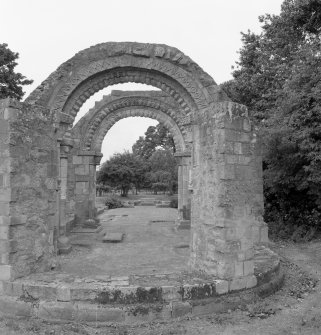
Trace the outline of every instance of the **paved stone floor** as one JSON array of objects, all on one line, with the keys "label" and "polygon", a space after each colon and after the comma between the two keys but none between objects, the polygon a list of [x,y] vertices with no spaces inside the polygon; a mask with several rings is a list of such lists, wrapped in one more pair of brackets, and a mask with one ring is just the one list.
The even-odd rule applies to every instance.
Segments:
[{"label": "paved stone floor", "polygon": [[177,217],[177,210],[170,208],[157,208],[153,206],[138,206],[134,208],[125,208],[109,210],[100,215],[100,222],[106,232],[113,233],[125,233],[123,241],[119,243],[102,243],[102,236],[95,234],[72,234],[73,251],[68,255],[60,256],[61,272],[82,277],[102,275],[119,276],[126,276],[132,274],[150,274],[180,272],[187,268],[189,254],[190,230],[174,231],[174,222]]}]

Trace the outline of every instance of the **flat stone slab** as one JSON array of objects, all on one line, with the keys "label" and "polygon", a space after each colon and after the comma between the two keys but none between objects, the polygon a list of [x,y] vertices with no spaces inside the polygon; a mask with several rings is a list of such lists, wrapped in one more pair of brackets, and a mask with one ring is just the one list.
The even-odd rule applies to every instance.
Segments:
[{"label": "flat stone slab", "polygon": [[103,238],[102,241],[105,243],[117,243],[122,242],[123,239],[125,234],[123,233],[106,233]]},{"label": "flat stone slab", "polygon": [[98,233],[103,229],[100,225],[98,228],[85,228],[79,227],[75,228],[70,232],[73,233],[85,233],[83,234],[92,233]]},{"label": "flat stone slab", "polygon": [[170,204],[157,203],[156,206],[158,208],[170,208]]},{"label": "flat stone slab", "polygon": [[65,255],[70,253],[72,251],[72,247],[71,245],[69,246],[64,248],[60,248],[58,249],[58,253],[61,255]]}]

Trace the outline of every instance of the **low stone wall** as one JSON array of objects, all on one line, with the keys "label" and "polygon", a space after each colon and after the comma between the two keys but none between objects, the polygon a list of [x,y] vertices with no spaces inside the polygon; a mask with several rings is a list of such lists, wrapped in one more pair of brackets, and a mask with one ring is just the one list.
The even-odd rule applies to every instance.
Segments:
[{"label": "low stone wall", "polygon": [[254,275],[255,287],[248,289],[232,281],[216,280],[205,275],[195,273],[142,275],[136,275],[121,277],[100,276],[92,278],[74,278],[67,274],[54,275],[49,273],[40,277],[31,276],[31,277],[11,282],[4,282],[2,289],[4,295],[0,297],[0,314],[7,316],[37,317],[49,321],[109,322],[123,322],[160,320],[173,318],[185,315],[199,315],[226,311],[250,302],[257,298],[271,294],[281,286],[283,281],[283,275],[277,255],[264,246],[256,249],[256,259]]}]

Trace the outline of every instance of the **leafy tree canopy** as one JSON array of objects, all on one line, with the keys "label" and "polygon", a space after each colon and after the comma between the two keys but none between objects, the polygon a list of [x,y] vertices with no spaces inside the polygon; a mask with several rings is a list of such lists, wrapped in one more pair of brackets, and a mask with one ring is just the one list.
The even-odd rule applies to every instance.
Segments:
[{"label": "leafy tree canopy", "polygon": [[172,194],[177,184],[178,172],[176,160],[172,152],[169,150],[158,149],[153,153],[149,159],[150,168],[150,172],[146,175],[147,179],[151,182],[151,186],[156,192],[160,190],[168,191]]},{"label": "leafy tree canopy", "polygon": [[174,154],[175,149],[173,138],[168,130],[161,123],[156,126],[150,126],[145,133],[145,137],[141,136],[135,143],[132,148],[134,154],[148,159],[155,152],[157,148],[162,148],[166,150],[171,150]]},{"label": "leafy tree canopy", "polygon": [[25,78],[21,73],[15,73],[14,70],[17,64],[16,60],[17,60],[20,54],[13,52],[9,49],[7,44],[3,43],[4,44],[0,44],[0,100],[9,97],[14,98],[18,100],[21,100],[24,94],[23,89],[22,91],[22,86],[31,84],[33,81]]},{"label": "leafy tree canopy", "polygon": [[118,153],[113,156],[108,160],[104,162],[97,174],[97,182],[100,183],[107,184],[113,187],[121,189],[121,196],[127,196],[128,192],[133,184],[137,185],[138,183],[143,181],[145,174],[147,170],[147,165],[142,159],[127,151],[123,153]]}]

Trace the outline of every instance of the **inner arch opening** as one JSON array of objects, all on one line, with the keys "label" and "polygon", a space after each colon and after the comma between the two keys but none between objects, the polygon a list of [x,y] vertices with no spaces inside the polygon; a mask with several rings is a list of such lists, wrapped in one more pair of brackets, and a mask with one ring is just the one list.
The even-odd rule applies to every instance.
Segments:
[{"label": "inner arch opening", "polygon": [[110,158],[116,153],[121,153],[125,151],[132,151],[132,147],[139,137],[144,135],[148,127],[157,125],[158,121],[153,119],[142,117],[129,117],[120,120],[112,126],[105,136],[102,145],[102,151],[103,157],[101,163]]}]

